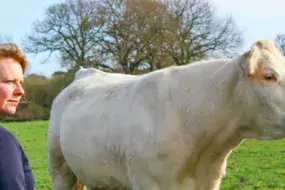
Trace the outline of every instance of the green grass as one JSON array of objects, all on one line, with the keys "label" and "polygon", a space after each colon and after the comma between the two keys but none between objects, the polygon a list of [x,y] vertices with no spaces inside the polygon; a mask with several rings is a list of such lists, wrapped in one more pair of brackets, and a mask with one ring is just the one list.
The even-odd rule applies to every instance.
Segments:
[{"label": "green grass", "polygon": [[[273,189],[278,190],[285,189],[285,138],[284,140],[261,142],[262,141],[248,140],[244,141],[229,157],[227,167],[227,174],[222,183],[221,190],[229,190],[239,189],[245,190],[258,189],[262,190]],[[36,121],[32,122],[10,123],[1,123],[15,134],[23,147],[29,159],[35,177],[36,187],[39,190],[52,190],[50,177],[48,173],[47,166],[47,121]]]},{"label": "green grass", "polygon": [[247,140],[242,143],[230,156],[228,160],[227,169],[227,174],[223,181],[222,188],[220,188],[224,190],[231,189],[241,189],[245,190],[258,189],[264,190],[269,189],[274,189],[276,190],[285,189],[285,139],[281,140],[271,141],[264,142],[266,141]]}]

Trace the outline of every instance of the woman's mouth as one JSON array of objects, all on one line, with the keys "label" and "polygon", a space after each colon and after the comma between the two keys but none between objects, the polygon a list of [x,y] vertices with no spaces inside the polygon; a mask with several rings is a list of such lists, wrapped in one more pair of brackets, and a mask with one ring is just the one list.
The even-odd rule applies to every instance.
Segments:
[{"label": "woman's mouth", "polygon": [[18,101],[16,100],[8,100],[9,104],[16,105],[18,104]]}]

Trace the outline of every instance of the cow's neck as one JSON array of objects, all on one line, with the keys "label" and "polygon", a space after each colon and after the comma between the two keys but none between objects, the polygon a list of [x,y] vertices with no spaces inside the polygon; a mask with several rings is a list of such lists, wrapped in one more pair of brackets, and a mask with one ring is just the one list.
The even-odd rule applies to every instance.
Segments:
[{"label": "cow's neck", "polygon": [[[181,148],[180,154],[184,155],[180,161],[182,164],[177,172],[177,179],[182,184],[188,180],[194,186],[193,189],[201,190],[218,189],[222,178],[225,172],[227,158],[231,151],[241,143],[244,138],[243,130],[240,128],[239,123],[240,118],[237,108],[232,99],[232,95],[237,79],[237,71],[234,65],[228,64],[218,69],[217,73],[205,77],[203,87],[197,88],[195,92],[185,93],[185,97],[181,100],[189,100],[188,104],[184,102],[184,106],[177,108],[180,122],[178,128],[183,137],[182,140],[187,149]],[[179,154],[179,148],[177,148],[177,155]],[[183,89],[183,86],[178,87]]]}]

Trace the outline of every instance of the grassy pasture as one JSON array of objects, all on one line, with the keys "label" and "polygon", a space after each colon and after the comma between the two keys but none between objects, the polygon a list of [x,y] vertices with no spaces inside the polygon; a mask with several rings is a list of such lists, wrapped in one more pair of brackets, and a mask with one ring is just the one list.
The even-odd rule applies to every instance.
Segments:
[{"label": "grassy pasture", "polygon": [[[273,189],[278,190],[285,189],[285,139],[283,140],[263,142],[252,140],[246,140],[231,154],[228,160],[227,170],[227,174],[222,183],[221,190],[230,190],[234,189],[251,190],[258,189],[262,190]],[[51,182],[47,168],[47,129],[48,121],[34,121],[32,122],[6,123],[0,123],[3,125],[15,134],[22,145],[29,159],[35,178],[36,186],[37,190],[51,190]]]}]

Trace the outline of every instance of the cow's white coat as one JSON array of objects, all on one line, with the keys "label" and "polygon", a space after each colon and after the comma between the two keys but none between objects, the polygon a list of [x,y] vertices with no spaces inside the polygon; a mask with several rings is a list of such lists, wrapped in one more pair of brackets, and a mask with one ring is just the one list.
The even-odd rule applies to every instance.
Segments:
[{"label": "cow's white coat", "polygon": [[[136,190],[182,190],[187,189],[204,190],[219,189],[220,183],[225,172],[227,157],[245,138],[253,138],[262,140],[279,139],[285,136],[284,120],[285,116],[285,66],[284,57],[276,50],[271,41],[261,41],[255,43],[251,49],[235,59],[228,59],[199,62],[184,66],[170,67],[139,76],[106,73],[95,69],[79,69],[74,81],[53,101],[49,126],[49,170],[53,180],[53,189],[58,190],[65,190],[70,189],[74,186],[76,177],[88,186],[93,188],[106,185],[110,187],[122,184]],[[273,73],[277,80],[265,80],[264,76],[270,76]]]}]

